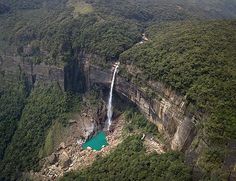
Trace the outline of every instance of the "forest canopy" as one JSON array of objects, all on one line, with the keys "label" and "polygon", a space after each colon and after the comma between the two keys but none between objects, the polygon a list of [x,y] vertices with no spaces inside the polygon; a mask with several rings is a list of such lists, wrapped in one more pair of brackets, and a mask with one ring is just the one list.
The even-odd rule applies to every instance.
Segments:
[{"label": "forest canopy", "polygon": [[149,80],[161,81],[183,95],[186,95],[187,100],[194,105],[194,111],[208,115],[199,123],[199,134],[207,145],[209,150],[204,153],[202,166],[210,173],[212,168],[221,170],[222,163],[228,153],[228,143],[236,138],[236,114],[235,110],[236,104],[235,100],[236,96],[236,73],[235,69],[236,65],[235,59],[236,55],[236,23],[233,19],[232,21],[217,21],[199,22],[165,23],[148,27],[146,31],[149,41],[141,45],[137,45],[121,54],[120,59],[124,64],[129,64],[138,67],[139,70],[135,77],[143,82]]}]

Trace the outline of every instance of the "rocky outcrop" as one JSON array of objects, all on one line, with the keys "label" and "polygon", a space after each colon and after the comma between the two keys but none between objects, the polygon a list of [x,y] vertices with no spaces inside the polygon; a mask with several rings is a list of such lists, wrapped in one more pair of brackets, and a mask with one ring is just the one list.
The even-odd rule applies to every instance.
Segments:
[{"label": "rocky outcrop", "polygon": [[62,168],[68,168],[71,163],[72,162],[70,157],[69,156],[67,152],[63,151],[61,155],[59,157],[60,163],[58,164],[60,164]]},{"label": "rocky outcrop", "polygon": [[51,165],[55,164],[58,160],[58,156],[54,153],[52,153],[48,158],[48,163]]}]

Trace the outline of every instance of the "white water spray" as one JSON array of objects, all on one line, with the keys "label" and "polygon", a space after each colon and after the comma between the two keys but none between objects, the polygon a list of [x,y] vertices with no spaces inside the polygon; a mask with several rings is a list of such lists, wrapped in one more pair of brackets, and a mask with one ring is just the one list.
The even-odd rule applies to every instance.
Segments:
[{"label": "white water spray", "polygon": [[108,111],[107,109],[108,124],[108,131],[109,131],[112,121],[113,110],[112,107],[112,102],[113,90],[116,74],[117,70],[119,66],[119,63],[117,63],[115,64],[115,68],[114,70],[111,84],[109,96],[109,99],[107,107]]}]

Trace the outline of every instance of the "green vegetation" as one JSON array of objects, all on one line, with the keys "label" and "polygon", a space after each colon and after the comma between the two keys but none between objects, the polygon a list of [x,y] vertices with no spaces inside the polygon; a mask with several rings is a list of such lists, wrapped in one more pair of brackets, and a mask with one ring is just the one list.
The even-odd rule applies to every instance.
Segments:
[{"label": "green vegetation", "polygon": [[48,131],[46,136],[44,145],[42,146],[40,151],[39,153],[39,157],[42,158],[43,158],[49,155],[55,150],[56,146],[57,146],[61,143],[66,132],[66,126],[65,128],[61,122],[62,121],[56,120],[58,121],[55,121]]},{"label": "green vegetation", "polygon": [[25,101],[27,96],[27,92],[25,87],[24,82],[20,82],[17,84],[12,84],[10,85],[3,82],[1,82],[0,93],[0,141],[1,139],[0,146],[0,161],[3,157],[7,146],[11,141],[11,139],[16,129],[18,121],[19,121],[21,114],[23,107],[24,109]]},{"label": "green vegetation", "polygon": [[[53,145],[51,145],[49,135],[46,137],[48,130],[51,126],[57,119],[63,121],[68,115],[68,113],[74,109],[70,103],[74,102],[78,102],[76,97],[68,96],[64,93],[57,86],[53,86],[48,88],[40,87],[36,88],[31,94],[27,100],[27,103],[23,111],[17,128],[12,139],[5,152],[3,159],[0,163],[1,177],[0,179],[18,178],[21,172],[26,170],[37,169],[38,167],[38,162],[40,158],[44,154],[48,154],[51,150],[50,150]],[[46,152],[42,153],[40,152],[43,145]],[[78,107],[79,102],[74,106]],[[46,139],[45,146],[43,144],[45,139]]]},{"label": "green vegetation", "polygon": [[184,164],[183,157],[180,153],[174,152],[170,152],[165,154],[159,155],[155,153],[148,155],[145,154],[145,149],[141,140],[141,136],[130,136],[126,139],[119,145],[118,145],[117,149],[108,156],[104,158],[99,157],[93,164],[92,166],[80,172],[76,173],[70,173],[60,180],[62,181],[87,180],[109,181],[112,180],[136,180],[134,181],[143,180],[155,180],[159,181],[164,180],[169,180],[184,181],[191,180],[190,171],[188,167]]},{"label": "green vegetation", "polygon": [[[102,19],[91,11],[92,6],[82,1],[73,1],[67,4],[64,0],[45,1],[43,7],[41,7],[42,2],[38,0],[35,0],[36,5],[33,5],[27,1],[24,2],[33,6],[31,7],[21,9],[20,5],[14,4],[18,9],[13,11],[17,14],[6,13],[0,16],[0,24],[1,28],[0,41],[1,47],[0,52],[8,53],[12,51],[22,56],[30,57],[37,63],[44,61],[50,64],[61,64],[65,62],[68,62],[74,58],[75,54],[81,51],[84,52],[97,54],[105,59],[109,60],[117,58],[120,53],[129,48],[140,39],[138,27],[135,23],[116,18],[107,17]],[[80,15],[73,17],[72,9],[76,11],[80,11]],[[10,3],[4,3],[8,5]],[[55,2],[55,8],[53,6]],[[69,7],[74,6],[73,8]]]},{"label": "green vegetation", "polygon": [[232,98],[236,98],[236,77],[235,70],[236,44],[235,21],[211,21],[213,22],[177,23],[170,23],[162,25],[149,27],[147,32],[151,41],[142,45],[138,45],[121,54],[121,60],[124,62],[131,62],[144,72],[136,75],[141,79],[143,74],[147,75],[148,79],[161,81],[169,85],[183,95],[187,95],[187,99],[196,106],[196,111],[209,115],[207,119],[201,122],[203,138],[208,144],[210,149],[216,148],[213,150],[221,155],[215,163],[212,159],[208,160],[208,165],[212,160],[218,169],[220,169],[226,152],[227,143],[231,140],[236,138],[236,114],[235,109],[236,105]]},{"label": "green vegetation", "polygon": [[89,4],[82,0],[70,0],[69,3],[69,5],[73,7],[74,9],[75,16],[78,16],[78,14],[88,14],[93,12],[93,6],[92,8],[91,4]]},{"label": "green vegetation", "polygon": [[158,134],[158,130],[156,125],[150,122],[140,113],[131,109],[132,110],[129,110],[125,111],[124,115],[126,122],[126,130],[130,132],[139,130],[145,133],[150,133],[154,135],[156,135]]},{"label": "green vegetation", "polygon": [[[41,87],[32,92],[30,96],[22,114],[20,122],[18,128],[15,133],[11,142],[6,151],[3,162],[1,165],[1,175],[3,178],[8,176],[9,172],[15,174],[20,174],[15,171],[23,171],[23,169],[28,168],[28,169],[37,167],[37,163],[39,159],[38,156],[39,149],[41,148],[42,140],[44,139],[44,135],[47,129],[51,125],[52,121],[65,111],[64,107],[65,101],[63,97],[63,93],[55,88],[51,88],[45,91]],[[5,168],[2,168],[4,164]]]},{"label": "green vegetation", "polygon": [[141,23],[149,24],[154,22],[173,21],[187,20],[191,19],[218,18],[229,18],[236,17],[235,11],[236,7],[236,2],[233,0],[224,1],[216,0],[197,1],[195,0],[149,0],[104,0],[88,0],[85,2],[91,3],[95,8],[100,16],[104,17],[107,16],[117,16],[121,18],[127,19]]},{"label": "green vegetation", "polygon": [[148,25],[158,22],[208,18],[235,17],[236,4],[232,1],[230,7],[227,2],[211,1],[207,3],[197,3],[192,0],[181,1],[175,0],[147,0],[149,1],[131,0],[127,1],[121,0],[112,0],[108,1],[104,0],[53,0],[49,1],[45,0],[3,0],[0,5],[0,52],[10,53],[13,52],[28,57],[32,57],[32,61],[39,62],[44,61],[51,64],[61,64],[69,61],[80,51],[97,54],[108,60],[117,59],[120,53],[129,48],[140,39],[140,31]]},{"label": "green vegetation", "polygon": [[[86,22],[81,22],[84,27],[78,30],[76,28],[74,33],[73,31],[74,38],[73,47],[77,49],[84,48],[91,52],[105,57],[109,60],[111,59],[118,58],[119,54],[125,50],[131,47],[134,43],[138,41],[139,36],[138,34],[138,30],[137,26],[128,22],[117,20],[112,20],[101,22],[95,22],[98,20],[93,17],[90,17],[90,21],[86,21],[89,20],[85,18]],[[76,21],[72,28],[78,27],[80,25]]]}]

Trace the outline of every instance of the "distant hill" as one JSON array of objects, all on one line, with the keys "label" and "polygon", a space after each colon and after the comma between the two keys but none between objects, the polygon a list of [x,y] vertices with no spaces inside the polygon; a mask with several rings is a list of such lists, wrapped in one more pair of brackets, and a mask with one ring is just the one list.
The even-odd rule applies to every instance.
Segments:
[{"label": "distant hill", "polygon": [[101,14],[107,13],[106,14],[119,16],[125,18],[131,19],[139,21],[171,21],[191,19],[195,18],[196,19],[205,19],[203,18],[213,19],[236,18],[236,1],[232,0],[222,0],[224,1],[216,0],[156,0],[108,0],[110,1],[104,0],[85,0],[89,3],[96,7]]},{"label": "distant hill", "polygon": [[213,18],[236,18],[236,1],[234,0],[184,0],[183,2],[191,6],[192,7],[196,6],[203,10],[206,14],[206,15],[208,14]]},{"label": "distant hill", "polygon": [[[0,7],[0,12],[4,13],[0,18],[0,52],[3,51],[22,53],[23,46],[30,44],[38,50],[40,45],[46,51],[51,52],[55,56],[65,51],[69,52],[68,47],[81,48],[100,54],[108,59],[112,57],[117,57],[123,50],[128,48],[138,41],[138,37],[140,38],[141,31],[146,27],[156,23],[174,21],[217,19],[233,18],[236,17],[236,2],[232,1],[218,1],[209,0],[200,2],[193,0],[68,0],[23,0],[2,0]],[[94,42],[90,44],[84,41],[83,37],[86,36],[92,38],[94,33],[98,32],[103,35],[103,40],[106,35],[103,31],[109,33],[104,27],[107,25],[112,26],[113,22],[118,22],[122,24],[129,24],[129,27],[124,25],[126,29],[132,29],[132,36],[124,39],[120,38],[114,38],[110,41],[119,40],[113,46],[112,51],[108,41],[102,41],[98,37],[88,42]],[[119,35],[123,28],[118,26],[113,33]],[[62,36],[68,37],[75,36],[70,38],[70,42]],[[81,30],[84,28],[83,23],[87,26],[85,31]],[[63,59],[57,59],[64,61],[65,57],[62,54]],[[5,13],[9,11],[9,6],[12,13]],[[97,26],[95,32],[93,26]],[[85,4],[87,9],[83,9]],[[83,35],[78,35],[81,31]],[[78,7],[83,6],[82,10]],[[54,60],[50,63],[56,63]],[[42,58],[45,60],[50,58]]]}]

